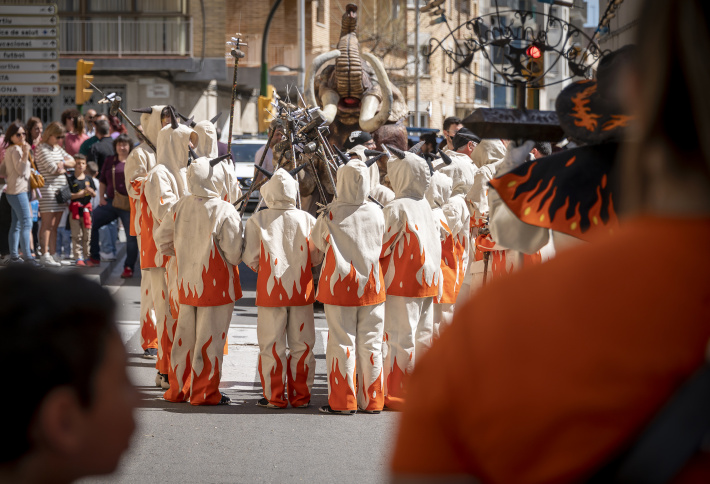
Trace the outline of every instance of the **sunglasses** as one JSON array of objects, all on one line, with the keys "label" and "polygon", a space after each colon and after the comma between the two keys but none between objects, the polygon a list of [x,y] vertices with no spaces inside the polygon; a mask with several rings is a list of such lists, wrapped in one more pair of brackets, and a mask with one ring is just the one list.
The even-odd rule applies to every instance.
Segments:
[{"label": "sunglasses", "polygon": [[66,138],[65,137],[65,135],[61,135],[59,136],[55,136],[55,138],[60,139]]},{"label": "sunglasses", "polygon": [[27,134],[24,132],[19,132],[14,135],[18,136],[24,136]]}]

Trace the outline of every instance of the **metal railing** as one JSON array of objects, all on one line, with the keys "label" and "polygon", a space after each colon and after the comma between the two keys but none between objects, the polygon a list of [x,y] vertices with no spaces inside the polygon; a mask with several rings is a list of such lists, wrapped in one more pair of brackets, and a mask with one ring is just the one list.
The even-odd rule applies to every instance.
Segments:
[{"label": "metal railing", "polygon": [[[268,43],[267,61],[270,69],[281,64],[292,68],[298,67],[298,50],[296,45],[290,44],[278,44]],[[249,45],[244,49],[245,58],[240,61],[240,66],[243,65],[247,67],[255,67],[261,65],[261,52],[262,36],[255,34],[247,34],[241,39]],[[231,55],[227,53],[225,56],[228,60],[232,59]]]},{"label": "metal railing", "polygon": [[118,16],[113,18],[94,18],[86,20],[60,19],[60,53],[66,55],[87,54],[91,55],[126,56],[192,56],[192,20],[184,17],[174,17],[147,19],[128,19]]}]

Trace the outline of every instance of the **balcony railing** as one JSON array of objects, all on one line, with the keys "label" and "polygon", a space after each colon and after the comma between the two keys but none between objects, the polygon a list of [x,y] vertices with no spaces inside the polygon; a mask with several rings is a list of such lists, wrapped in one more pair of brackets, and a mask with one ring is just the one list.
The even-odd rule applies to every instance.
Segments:
[{"label": "balcony railing", "polygon": [[[270,69],[281,64],[292,68],[298,68],[298,50],[296,45],[290,44],[274,44],[269,42],[267,54],[267,60]],[[261,65],[261,55],[262,35],[254,34],[248,34],[243,37],[243,41],[247,43],[247,47],[243,48],[246,57],[240,61],[240,66],[251,67],[256,67]],[[229,65],[233,65],[233,58],[229,53],[225,54]]]},{"label": "balcony railing", "polygon": [[60,19],[60,54],[65,55],[146,56],[192,56],[192,20],[182,17],[145,19],[123,18],[120,16],[112,18],[93,18],[89,20]]}]

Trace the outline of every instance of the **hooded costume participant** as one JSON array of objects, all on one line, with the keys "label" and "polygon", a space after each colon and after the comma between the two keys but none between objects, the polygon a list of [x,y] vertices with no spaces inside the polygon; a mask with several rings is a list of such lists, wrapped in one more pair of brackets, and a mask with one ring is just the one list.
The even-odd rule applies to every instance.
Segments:
[{"label": "hooded costume participant", "polygon": [[489,209],[488,202],[488,182],[494,178],[499,165],[503,162],[506,152],[506,147],[501,140],[485,139],[476,148],[472,155],[472,160],[478,167],[473,184],[466,197],[466,201],[469,207],[471,219],[472,241],[473,255],[470,255],[469,268],[460,294],[463,301],[482,285],[485,268],[484,257],[484,252],[490,252],[489,267],[488,266],[489,276],[496,277],[513,271],[513,259],[507,256],[504,248],[497,247],[495,243],[487,233],[478,231],[486,228]]},{"label": "hooded costume participant", "polygon": [[246,224],[243,260],[246,265],[258,273],[256,296],[258,311],[257,336],[260,348],[259,369],[264,397],[258,405],[273,408],[285,408],[290,402],[293,407],[301,407],[309,405],[315,370],[315,357],[313,353],[315,335],[313,311],[314,293],[312,270],[312,260],[319,258],[318,250],[309,248],[309,238],[316,219],[306,212],[296,208],[298,183],[289,172],[280,167],[261,188],[261,195],[268,208],[253,214]]},{"label": "hooded costume participant", "polygon": [[384,359],[385,379],[385,404],[394,409],[402,404],[404,399],[403,384],[405,377],[413,370],[416,355],[421,353],[431,345],[433,328],[433,298],[439,294],[439,280],[441,256],[441,237],[428,203],[423,197],[430,183],[430,171],[424,159],[412,153],[389,148],[395,155],[388,162],[388,173],[396,198],[383,209],[386,226],[381,257],[387,294],[385,313],[385,339],[387,343],[387,355]]},{"label": "hooded costume participant", "polygon": [[452,182],[451,195],[442,208],[453,237],[457,268],[454,292],[457,298],[464,283],[469,266],[471,241],[470,236],[470,212],[465,197],[472,186],[478,169],[469,156],[450,150],[446,150],[441,157],[451,159],[451,164],[439,164],[437,170],[451,178]]},{"label": "hooded costume participant", "polygon": [[162,128],[157,137],[157,164],[148,173],[143,187],[141,211],[142,238],[141,267],[148,270],[153,290],[153,298],[158,324],[158,371],[162,380],[161,387],[169,389],[170,358],[179,308],[177,284],[177,268],[174,257],[169,257],[158,248],[155,238],[162,223],[169,218],[172,209],[186,189],[178,180],[182,180],[180,169],[176,170],[177,178],[169,168],[179,165],[171,158],[178,157],[187,165],[188,148],[191,138],[195,143],[198,139],[193,130],[183,125],[179,125],[175,121],[175,129],[171,123]]},{"label": "hooded costume participant", "polygon": [[232,204],[221,199],[220,192],[223,185],[222,170],[212,165],[210,159],[202,157],[193,161],[187,169],[186,180],[190,194],[179,199],[166,220],[162,221],[156,240],[163,251],[174,250],[177,267],[180,307],[171,355],[170,386],[165,398],[175,402],[189,400],[192,405],[211,405],[229,402],[219,391],[219,385],[225,341],[235,302],[242,296],[238,268],[242,252],[242,226],[239,214]]},{"label": "hooded costume participant", "polygon": [[[338,169],[337,184],[338,197],[318,219],[312,233],[313,244],[325,254],[316,298],[323,303],[329,330],[326,352],[326,363],[328,378],[328,406],[320,409],[325,412],[355,413],[358,408],[366,412],[380,413],[384,405],[382,365],[382,351],[386,294],[384,277],[380,264],[380,256],[385,228],[385,220],[381,209],[375,204],[368,201],[370,174],[367,165],[356,158]],[[355,368],[359,379],[355,383]]]},{"label": "hooded costume participant", "polygon": [[[144,140],[128,154],[125,164],[126,189],[131,201],[131,220],[130,235],[136,236],[140,257],[142,272],[144,269],[143,237],[141,231],[141,222],[143,187],[148,173],[156,164],[156,154]],[[141,345],[145,351],[149,348],[159,349],[158,335],[156,324],[158,318],[154,311],[154,298],[152,293],[149,275],[144,271],[141,275],[140,323]],[[154,144],[161,128],[161,112],[164,106],[153,106],[139,111],[141,111],[140,123],[147,138]],[[159,360],[156,366],[160,374],[162,368]]]},{"label": "hooded costume participant", "polygon": [[440,266],[441,273],[440,278],[440,292],[434,299],[433,314],[433,336],[438,339],[441,324],[449,324],[453,317],[454,304],[456,300],[456,288],[458,272],[458,266],[455,239],[443,208],[449,200],[452,189],[452,179],[440,172],[434,172],[431,177],[431,182],[424,195],[430,206],[441,237],[441,248],[442,252]]}]

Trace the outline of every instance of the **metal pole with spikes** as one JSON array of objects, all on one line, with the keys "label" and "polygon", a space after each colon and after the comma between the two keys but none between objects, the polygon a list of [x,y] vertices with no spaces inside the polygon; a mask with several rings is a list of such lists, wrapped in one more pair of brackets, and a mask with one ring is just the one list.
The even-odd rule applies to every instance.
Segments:
[{"label": "metal pole with spikes", "polygon": [[231,153],[233,129],[234,108],[236,93],[238,70],[238,65],[239,59],[244,57],[246,55],[240,50],[240,46],[246,46],[246,44],[241,42],[240,38],[241,34],[237,32],[236,37],[232,37],[232,41],[226,44],[233,46],[231,54],[234,58],[235,65],[234,66],[233,81],[230,108],[230,115],[228,139],[228,153]]},{"label": "metal pole with spikes", "polygon": [[91,83],[88,83],[104,98],[98,102],[101,103],[106,103],[111,102],[110,114],[114,115],[119,114],[123,117],[134,130],[139,139],[143,139],[155,153],[157,151],[155,145],[149,140],[145,134],[138,129],[138,128],[120,107],[120,105],[122,98],[114,94],[112,98],[106,95],[97,87]]}]

